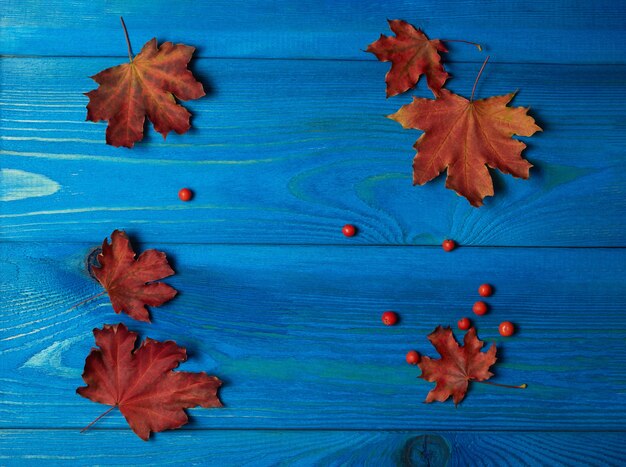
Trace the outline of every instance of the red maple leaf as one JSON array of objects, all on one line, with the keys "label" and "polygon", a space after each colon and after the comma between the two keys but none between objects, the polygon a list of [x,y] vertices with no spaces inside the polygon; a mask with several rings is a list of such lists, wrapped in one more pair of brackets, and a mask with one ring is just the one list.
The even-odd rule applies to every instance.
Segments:
[{"label": "red maple leaf", "polygon": [[387,92],[387,97],[395,96],[412,88],[416,85],[422,74],[426,75],[428,86],[434,94],[438,95],[448,77],[448,73],[444,70],[439,52],[447,52],[446,48],[440,40],[429,40],[421,30],[402,20],[388,20],[391,30],[397,35],[394,37],[381,35],[379,39],[368,46],[366,51],[374,54],[381,62],[392,61],[391,70],[386,74]]},{"label": "red maple leaf", "polygon": [[138,333],[130,331],[122,323],[115,325],[106,325],[101,329],[94,329],[95,342],[100,349],[93,349],[86,359],[83,379],[88,385],[77,389],[78,394],[95,402],[113,406],[104,415],[117,407],[124,416],[132,430],[143,440],[148,440],[151,432],[159,432],[180,427],[189,421],[184,409],[199,406],[206,408],[222,407],[217,392],[222,383],[217,377],[208,375],[204,372],[196,373],[171,371],[187,358],[185,349],[172,341],[161,342],[148,338],[135,350]]},{"label": "red maple leaf", "polygon": [[457,342],[450,327],[439,326],[427,337],[441,356],[437,361],[423,355],[418,364],[422,372],[421,378],[430,382],[436,382],[436,386],[428,393],[425,402],[429,403],[435,401],[445,402],[451,395],[455,404],[462,401],[466,394],[470,381],[485,381],[494,375],[488,370],[496,361],[496,345],[492,345],[487,352],[481,352],[484,343],[477,338],[475,327],[470,328],[464,336],[464,345],[460,346]]},{"label": "red maple leaf", "polygon": [[527,113],[528,109],[520,107],[512,108],[506,106],[514,97],[515,93],[473,101],[473,92],[470,100],[442,88],[438,99],[414,98],[412,103],[402,106],[399,111],[388,117],[398,122],[405,128],[419,129],[425,132],[413,146],[417,151],[413,164],[413,183],[423,185],[447,169],[446,187],[454,190],[476,207],[482,206],[483,198],[494,194],[492,181],[488,168],[496,168],[506,174],[525,179],[529,178],[530,163],[521,157],[521,152],[526,146],[523,142],[513,139],[512,135],[530,136],[541,129]]},{"label": "red maple leaf", "polygon": [[164,42],[159,48],[155,37],[145,44],[141,51],[133,59],[129,44],[129,56],[130,62],[106,69],[91,77],[101,86],[85,94],[89,97],[87,120],[96,122],[105,120],[109,122],[106,132],[106,143],[117,147],[122,146],[132,148],[135,142],[142,140],[146,115],[153,124],[156,131],[166,137],[170,130],[183,135],[190,127],[190,113],[183,107],[176,103],[175,97],[183,101],[200,98],[205,95],[202,84],[195,79],[191,71],[186,68],[196,48],[189,46]]},{"label": "red maple leaf", "polygon": [[153,249],[144,251],[135,261],[135,254],[126,235],[123,231],[115,230],[111,235],[111,243],[104,239],[101,253],[97,256],[100,267],[92,266],[93,273],[109,295],[114,310],[117,314],[123,311],[133,318],[142,321],[150,322],[150,317],[145,305],[154,306],[159,306],[173,298],[177,293],[175,289],[166,284],[154,281],[173,275],[174,271],[168,264],[165,253]]}]

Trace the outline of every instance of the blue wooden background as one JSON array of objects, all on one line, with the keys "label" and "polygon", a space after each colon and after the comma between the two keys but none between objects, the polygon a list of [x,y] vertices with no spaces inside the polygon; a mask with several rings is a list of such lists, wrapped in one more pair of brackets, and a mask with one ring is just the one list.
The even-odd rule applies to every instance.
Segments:
[{"label": "blue wooden background", "polygon": [[[67,464],[363,465],[623,465],[626,460],[626,32],[626,3],[614,0],[508,1],[427,0],[421,1],[129,1],[5,0],[2,6],[0,40],[0,264],[2,300],[0,315],[0,465]],[[520,90],[513,104],[527,106],[545,131],[527,140],[526,157],[535,165],[527,182],[494,173],[497,194],[477,210],[445,188],[442,177],[423,187],[411,187],[412,145],[419,134],[384,118],[415,95],[430,96],[421,83],[417,91],[385,100],[384,75],[389,67],[362,50],[387,29],[386,18],[401,18],[425,29],[429,37],[480,41],[488,52],[452,42],[447,62],[450,89],[467,95],[486,52],[492,57],[476,91],[480,97]],[[190,350],[185,370],[207,370],[226,381],[221,393],[225,409],[190,409],[191,423],[180,430],[158,434],[145,443],[130,432],[122,416],[114,411],[83,435],[78,431],[106,408],[75,395],[85,358],[93,344],[92,328],[121,321],[155,339],[173,339]],[[126,20],[135,52],[151,37],[197,46],[192,68],[208,89],[207,97],[186,104],[194,114],[192,131],[163,139],[152,130],[132,151],[104,145],[105,124],[85,122],[86,93],[96,84],[87,77],[128,59],[119,16]],[[419,371],[403,362],[409,348],[435,355],[425,337],[437,324],[453,324],[470,311],[481,282],[493,282],[492,312],[477,321],[480,336],[501,346],[494,382],[530,385],[525,392],[475,385],[462,405],[421,403],[432,384],[416,379]],[[114,314],[105,296],[76,309],[72,306],[100,291],[85,269],[85,256],[117,227],[130,233],[138,250],[156,247],[170,256],[178,274],[168,281],[181,292],[175,300],[153,311],[151,326]],[[388,308],[401,313],[399,326],[382,327],[379,314]],[[496,331],[502,320],[515,321],[520,331],[503,340]],[[438,246],[445,237],[455,238],[463,247],[447,255]],[[176,193],[184,185],[196,190],[194,202],[181,204]],[[358,226],[360,234],[347,240],[339,230],[348,221]]]}]

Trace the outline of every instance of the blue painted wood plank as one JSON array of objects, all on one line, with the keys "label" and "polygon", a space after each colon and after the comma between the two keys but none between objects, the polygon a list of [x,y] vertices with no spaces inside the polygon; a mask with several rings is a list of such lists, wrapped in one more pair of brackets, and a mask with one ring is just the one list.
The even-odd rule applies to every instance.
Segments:
[{"label": "blue painted wood plank", "polygon": [[[178,1],[158,0],[149,2],[117,0],[103,2],[89,2],[82,0],[10,0],[3,3],[0,53],[7,54],[126,56],[126,46],[118,18],[124,15],[136,51],[151,37],[194,44],[202,56],[220,57],[370,59],[362,50],[382,33],[388,34],[386,18],[402,18],[422,28],[433,38],[462,39],[482,42],[497,60],[512,62],[605,63],[625,63],[626,11],[622,1],[602,0],[578,2],[574,0],[529,2],[521,0],[502,1],[426,0],[322,1],[317,0],[291,1]],[[476,50],[465,45],[451,44],[455,60],[483,60]]]},{"label": "blue painted wood plank", "polygon": [[[528,181],[496,174],[496,195],[478,210],[444,187],[443,176],[423,187],[411,187],[412,146],[421,132],[404,130],[395,122],[383,117],[410,100],[408,96],[385,100],[382,68],[377,63],[324,61],[198,60],[194,66],[213,91],[206,98],[186,104],[194,113],[194,127],[187,135],[170,135],[166,142],[153,131],[133,150],[108,147],[104,142],[105,123],[84,122],[86,99],[81,93],[95,87],[88,75],[119,62],[117,58],[101,59],[4,59],[0,87],[0,153],[3,168],[0,224],[2,240],[84,241],[128,225],[141,226],[145,240],[166,242],[356,244],[438,244],[447,236],[465,245],[626,246],[626,133],[619,130],[624,126],[625,66],[606,67],[600,75],[588,66],[512,65],[490,64],[477,92],[482,97],[521,89],[514,105],[527,105],[546,131],[528,139],[527,157],[535,166]],[[468,95],[478,65],[464,64],[452,67],[451,89]],[[180,203],[176,193],[185,185],[197,191],[193,203]],[[359,236],[345,240],[339,229],[348,221],[360,228]]]},{"label": "blue painted wood plank", "polygon": [[[174,340],[189,349],[190,359],[180,369],[192,371],[205,370],[224,379],[223,409],[191,409],[192,428],[298,428],[452,430],[626,430],[626,345],[626,249],[571,249],[461,248],[447,255],[438,248],[392,247],[300,247],[173,245],[143,244],[166,251],[178,274],[167,281],[180,291],[178,298],[152,311],[153,325],[140,324],[113,312],[106,296],[74,309],[77,303],[102,290],[87,275],[83,264],[89,245],[44,242],[0,244],[2,299],[0,314],[1,389],[0,426],[4,428],[82,428],[106,408],[76,395],[84,360],[93,344],[92,328],[121,321],[151,338]],[[419,370],[405,363],[404,357],[409,348],[436,357],[425,336],[439,324],[454,324],[463,315],[474,317],[483,340],[498,344],[501,359],[494,368],[494,382],[529,385],[527,390],[512,390],[474,384],[462,405],[422,403],[432,384],[417,378]],[[490,313],[480,318],[471,315],[471,306],[478,297],[476,289],[481,282],[491,282],[496,289]],[[505,319],[516,323],[520,331],[511,338],[500,338],[496,326]],[[380,314],[389,308],[401,314],[401,324],[390,328],[381,324]],[[123,417],[115,411],[98,423],[99,428],[126,427]]]},{"label": "blue painted wood plank", "polygon": [[[439,248],[361,247],[354,245],[435,245],[449,235],[464,245],[625,246],[624,65],[595,68],[592,64],[626,64],[624,8],[619,2],[469,2],[465,1],[229,2],[112,2],[10,1],[3,4],[0,55],[46,55],[48,59],[3,59],[0,75],[0,295],[0,428],[0,459],[2,465],[78,463],[116,464],[143,463],[269,465],[278,463],[391,465],[440,461],[449,454],[449,465],[621,465],[625,457],[624,431],[587,434],[586,430],[625,430],[626,350],[626,249],[510,249],[464,248],[445,256]],[[384,99],[383,77],[388,67],[361,50],[381,33],[388,34],[385,17],[401,17],[424,27],[430,36],[476,40],[485,44],[493,59],[478,89],[484,96],[521,89],[516,105],[529,105],[547,133],[531,139],[527,157],[538,166],[529,182],[497,177],[498,196],[478,211],[444,189],[442,179],[424,188],[410,188],[410,159],[417,132],[406,132],[383,118],[410,98]],[[122,320],[146,336],[176,340],[190,349],[189,370],[207,370],[225,379],[223,410],[191,410],[192,422],[183,430],[157,436],[157,443],[140,443],[116,412],[84,436],[76,432],[104,408],[74,395],[94,327]],[[133,152],[103,146],[104,126],[83,122],[86,100],[80,93],[94,87],[87,76],[126,58],[118,16],[125,15],[136,51],[151,36],[197,45],[197,56],[231,58],[194,61],[193,67],[211,89],[208,98],[191,103],[195,128],[188,134],[163,141],[153,133]],[[500,346],[495,382],[530,384],[525,392],[475,386],[462,406],[421,404],[431,385],[415,378],[418,370],[403,363],[409,347],[434,356],[424,336],[438,323],[451,324],[470,310],[479,281],[496,284],[492,312],[478,321],[480,336]],[[182,292],[176,300],[153,312],[155,325],[141,325],[113,314],[105,297],[75,309],[71,306],[99,290],[83,269],[86,252],[114,228],[126,226],[135,237],[167,251],[179,273],[169,281]],[[451,89],[467,93],[483,54],[461,44],[453,47]],[[401,325],[387,329],[379,323],[380,312],[391,307],[402,314]],[[516,322],[520,333],[506,340],[497,336],[497,324],[505,318]],[[197,190],[195,202],[180,205],[174,194],[185,184]],[[339,244],[325,247],[218,246],[206,244]],[[359,225],[360,235],[348,241],[337,232],[346,221]],[[375,431],[379,429],[477,430],[482,432]],[[109,57],[89,60],[52,58],[59,55]]]},{"label": "blue painted wood plank", "polygon": [[278,431],[265,430],[239,431],[234,430],[218,431],[185,430],[158,434],[152,442],[142,442],[128,430],[96,430],[80,434],[74,430],[0,430],[0,463],[7,466],[22,466],[27,464],[52,465],[75,463],[94,465],[172,465],[268,466],[273,465],[322,465],[329,466],[362,465],[391,466],[403,465],[494,466],[549,465],[553,467],[578,465],[595,466],[621,466],[626,453],[623,442],[625,433],[508,432],[448,432],[432,433],[401,431]]}]

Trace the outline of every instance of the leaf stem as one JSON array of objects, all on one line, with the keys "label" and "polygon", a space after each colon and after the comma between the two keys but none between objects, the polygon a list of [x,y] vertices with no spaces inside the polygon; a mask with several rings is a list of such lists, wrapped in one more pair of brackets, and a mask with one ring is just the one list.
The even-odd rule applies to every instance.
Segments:
[{"label": "leaf stem", "polygon": [[507,388],[518,389],[525,389],[527,388],[527,384],[523,384],[516,386],[512,385],[508,385],[502,384],[486,381],[480,381],[472,380],[472,382],[484,384],[501,387]]},{"label": "leaf stem", "polygon": [[120,17],[121,22],[124,32],[128,48],[129,61],[132,62],[133,60],[133,55],[130,41],[128,33],[123,17]]},{"label": "leaf stem", "polygon": [[464,43],[468,44],[473,45],[480,51],[482,51],[482,47],[481,44],[469,41],[463,40],[444,39],[440,39],[440,41],[445,42],[455,42]]},{"label": "leaf stem", "polygon": [[470,102],[472,102],[474,98],[475,90],[479,79],[490,57],[491,56],[487,56],[481,67],[479,72],[475,80],[472,91],[470,99]]},{"label": "leaf stem", "polygon": [[107,293],[106,290],[103,291],[82,301],[69,308],[68,311],[78,307],[83,304],[95,299]]},{"label": "leaf stem", "polygon": [[99,420],[105,416],[117,407],[118,406],[113,406],[100,415],[85,427],[79,432],[82,433],[86,431],[87,430]]}]

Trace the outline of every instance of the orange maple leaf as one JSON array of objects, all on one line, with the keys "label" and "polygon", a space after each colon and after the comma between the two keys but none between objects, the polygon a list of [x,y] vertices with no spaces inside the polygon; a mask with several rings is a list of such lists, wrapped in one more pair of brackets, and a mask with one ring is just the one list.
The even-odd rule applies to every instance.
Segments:
[{"label": "orange maple leaf", "polygon": [[174,271],[168,264],[165,253],[152,249],[144,251],[137,259],[126,234],[122,231],[115,230],[111,235],[111,243],[104,239],[101,252],[97,258],[100,266],[92,266],[92,272],[108,294],[115,313],[125,312],[131,317],[137,320],[149,322],[150,317],[145,305],[154,306],[159,306],[173,298],[178,293],[175,289],[164,283],[154,281],[173,275]]},{"label": "orange maple leaf", "polygon": [[463,347],[458,344],[450,328],[439,326],[427,337],[441,356],[441,359],[435,360],[426,356],[422,356],[418,364],[422,372],[421,378],[430,382],[436,382],[436,386],[428,393],[425,402],[430,403],[434,401],[443,402],[452,396],[454,403],[458,404],[465,397],[470,381],[485,381],[494,375],[488,370],[496,361],[496,345],[492,345],[487,352],[481,352],[484,343],[477,338],[475,327],[470,328],[465,335]]},{"label": "orange maple leaf", "polygon": [[432,90],[434,94],[438,95],[448,77],[448,73],[444,70],[439,52],[447,52],[446,48],[440,40],[430,40],[421,30],[402,20],[388,20],[390,28],[396,35],[395,37],[381,35],[379,39],[368,46],[366,51],[374,54],[381,62],[392,61],[391,70],[386,75],[385,80],[387,84],[386,97],[398,95],[414,87],[419,80],[422,74],[426,75],[428,87]]},{"label": "orange maple leaf", "polygon": [[190,127],[190,113],[183,107],[176,103],[175,97],[183,101],[200,98],[205,95],[202,84],[196,80],[187,66],[195,49],[194,47],[166,42],[159,47],[155,37],[145,44],[140,53],[133,58],[129,50],[130,63],[119,65],[102,71],[91,77],[101,86],[84,94],[89,97],[87,120],[96,122],[105,120],[109,122],[106,132],[106,143],[118,147],[122,146],[132,148],[135,142],[142,140],[146,115],[156,129],[165,138],[170,130],[183,135]]},{"label": "orange maple leaf", "polygon": [[142,440],[147,440],[151,433],[177,428],[187,423],[188,419],[184,409],[199,406],[210,408],[223,406],[216,394],[222,383],[217,377],[208,375],[204,372],[196,373],[171,371],[187,359],[186,349],[171,341],[161,342],[148,338],[136,349],[137,333],[128,330],[122,323],[115,325],[106,325],[101,329],[94,329],[94,336],[99,349],[93,349],[86,359],[83,378],[87,386],[78,388],[76,393],[95,402],[113,406],[89,425],[89,426],[117,406],[133,430]]},{"label": "orange maple leaf", "polygon": [[443,89],[437,99],[414,98],[412,103],[402,106],[399,111],[387,117],[400,123],[404,128],[419,129],[425,132],[413,146],[417,151],[413,164],[413,183],[422,185],[435,178],[447,168],[446,187],[454,190],[476,207],[482,206],[484,196],[494,196],[493,183],[487,167],[496,168],[506,174],[525,179],[529,178],[530,163],[521,157],[521,152],[527,146],[522,142],[511,137],[515,135],[530,136],[541,129],[527,113],[528,109],[522,107],[512,108],[506,106],[514,97],[514,93],[473,101]]}]

